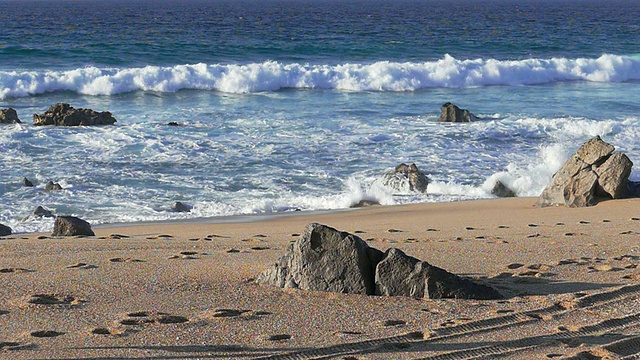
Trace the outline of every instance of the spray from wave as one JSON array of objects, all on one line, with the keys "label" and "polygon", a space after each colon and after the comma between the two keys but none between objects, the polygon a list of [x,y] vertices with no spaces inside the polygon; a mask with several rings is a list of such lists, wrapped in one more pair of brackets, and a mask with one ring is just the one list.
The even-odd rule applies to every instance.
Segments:
[{"label": "spray from wave", "polygon": [[304,89],[318,88],[351,91],[413,91],[426,88],[456,88],[498,85],[531,85],[567,81],[620,82],[640,80],[640,57],[604,54],[598,58],[565,58],[510,60],[481,59],[459,60],[447,55],[436,61],[416,63],[411,61],[403,63],[383,61],[369,64],[315,65],[293,63],[288,65],[273,61],[240,65],[207,64],[179,65],[168,67],[151,66],[121,69],[88,67],[64,71],[0,71],[0,99],[29,96],[58,91],[70,91],[86,95],[109,95],[137,91],[174,92],[185,89],[208,90],[232,93],[247,93],[273,91],[287,88]]}]

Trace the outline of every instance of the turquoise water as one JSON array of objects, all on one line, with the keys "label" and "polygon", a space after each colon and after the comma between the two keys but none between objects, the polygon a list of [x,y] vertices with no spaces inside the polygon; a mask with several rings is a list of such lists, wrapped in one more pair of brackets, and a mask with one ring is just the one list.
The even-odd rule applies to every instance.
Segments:
[{"label": "turquoise water", "polygon": [[[500,179],[522,196],[536,196],[572,151],[592,136],[599,135],[638,162],[639,154],[640,39],[640,4],[634,1],[597,2],[593,1],[367,1],[345,2],[331,0],[279,1],[0,1],[0,108],[15,107],[24,124],[0,126],[0,221],[20,232],[50,230],[53,220],[27,218],[39,204],[57,213],[80,216],[93,224],[290,211],[346,208],[361,199],[374,199],[386,204],[488,198],[493,181]],[[119,122],[113,127],[83,128],[33,128],[31,116],[58,102],[112,112]],[[401,162],[415,162],[433,181],[426,194],[397,194],[377,185],[376,179]],[[450,101],[470,110],[482,119],[472,124],[443,124],[436,122],[441,104]],[[173,213],[166,210],[174,200],[193,205],[192,213]],[[63,184],[64,192],[44,192],[43,187],[49,179]],[[20,186],[24,175],[36,183],[35,189]],[[181,123],[180,127],[165,126],[170,120]]]}]

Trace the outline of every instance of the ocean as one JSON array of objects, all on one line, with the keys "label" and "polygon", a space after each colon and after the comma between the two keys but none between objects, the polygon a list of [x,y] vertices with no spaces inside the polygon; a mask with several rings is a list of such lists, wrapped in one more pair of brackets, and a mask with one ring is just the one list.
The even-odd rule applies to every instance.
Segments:
[{"label": "ocean", "polygon": [[[0,0],[0,108],[15,108],[23,124],[0,125],[0,222],[18,232],[51,231],[54,219],[30,216],[38,205],[58,214],[79,216],[93,225],[347,208],[362,199],[375,200],[385,205],[492,198],[491,187],[499,179],[521,196],[537,196],[568,157],[585,141],[598,135],[640,164],[640,2],[633,0],[261,0],[107,0]],[[33,117],[59,102],[111,113],[118,121],[114,127],[33,127]],[[400,163],[414,163],[432,180],[426,194],[395,192],[380,185],[380,177]],[[474,113],[480,120],[466,124],[437,123],[441,104],[451,102]],[[169,211],[175,200],[193,207],[187,214]],[[60,182],[64,191],[44,191],[47,181]],[[37,186],[24,187],[24,176]],[[636,169],[630,179],[640,180]]]}]

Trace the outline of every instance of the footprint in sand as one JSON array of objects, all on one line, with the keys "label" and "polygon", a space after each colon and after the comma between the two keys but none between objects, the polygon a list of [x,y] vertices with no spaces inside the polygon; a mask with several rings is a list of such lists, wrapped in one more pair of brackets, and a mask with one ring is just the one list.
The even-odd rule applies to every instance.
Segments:
[{"label": "footprint in sand", "polygon": [[510,226],[503,225],[499,225],[498,228],[501,229],[508,229],[509,227]]},{"label": "footprint in sand", "polygon": [[110,238],[115,240],[120,239],[126,239],[130,238],[130,236],[121,234],[110,234],[109,237]]},{"label": "footprint in sand", "polygon": [[511,269],[516,269],[520,268],[524,266],[524,264],[518,263],[513,263],[506,266],[508,267],[506,268]]},{"label": "footprint in sand", "polygon": [[98,266],[81,262],[76,264],[67,266],[66,268],[70,269],[74,268],[83,269],[91,269],[98,268]]},{"label": "footprint in sand", "polygon": [[395,229],[391,228],[393,229],[388,229],[389,234],[390,233],[395,233],[402,232],[404,231],[397,229]]},{"label": "footprint in sand", "polygon": [[586,221],[582,220],[578,222],[581,224],[589,224],[592,222],[588,221]]},{"label": "footprint in sand", "polygon": [[146,262],[143,260],[131,258],[123,258],[117,257],[119,258],[113,258],[108,260],[111,262],[117,263],[132,262]]},{"label": "footprint in sand", "polygon": [[269,335],[265,336],[265,340],[272,341],[283,341],[291,339],[292,336],[288,334],[275,334],[273,335]]},{"label": "footprint in sand", "polygon": [[172,315],[163,312],[143,311],[127,313],[127,318],[120,321],[120,324],[130,326],[134,325],[157,324],[173,324],[184,323],[189,321],[189,319],[185,317]]},{"label": "footprint in sand", "polygon": [[407,324],[407,322],[403,320],[387,320],[382,323],[382,326],[387,327],[394,327],[403,326]]},{"label": "footprint in sand", "polygon": [[4,269],[0,269],[0,273],[18,273],[35,272],[35,270],[31,270],[23,268],[2,268]]},{"label": "footprint in sand", "polygon": [[[295,233],[291,234],[291,237],[297,237],[302,236],[298,233]],[[358,233],[357,231],[356,233]]]},{"label": "footprint in sand", "polygon": [[16,342],[0,342],[0,350],[6,349],[9,350],[13,350],[20,346],[20,343]]},{"label": "footprint in sand", "polygon": [[92,330],[91,329],[91,334],[98,335],[104,335],[118,337],[123,337],[137,332],[137,330],[135,330],[128,328],[114,327],[110,327],[112,328],[96,328]]},{"label": "footprint in sand", "polygon": [[270,247],[266,246],[253,246],[255,247],[251,247],[250,249],[259,251],[266,250],[270,249]]},{"label": "footprint in sand", "polygon": [[68,295],[52,294],[35,294],[30,297],[26,302],[27,304],[46,305],[80,305],[86,301],[73,296]]},{"label": "footprint in sand", "polygon": [[34,337],[41,338],[55,337],[66,334],[63,332],[61,332],[49,330],[41,330],[39,331],[35,331],[30,333],[30,335]]},{"label": "footprint in sand", "polygon": [[538,227],[538,225],[533,223],[531,223],[527,225],[529,226],[527,227]]}]

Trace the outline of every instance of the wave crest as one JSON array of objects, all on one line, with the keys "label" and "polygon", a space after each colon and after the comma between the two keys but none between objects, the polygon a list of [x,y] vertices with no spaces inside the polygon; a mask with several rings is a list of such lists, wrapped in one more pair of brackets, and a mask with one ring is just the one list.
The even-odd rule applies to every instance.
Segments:
[{"label": "wave crest", "polygon": [[89,67],[63,71],[0,71],[0,99],[30,96],[49,92],[70,91],[86,95],[112,95],[135,91],[173,92],[184,89],[209,90],[233,93],[246,93],[275,91],[286,88],[307,89],[319,88],[352,91],[413,91],[426,88],[456,88],[501,85],[528,85],[568,81],[617,82],[640,80],[640,58],[636,57],[605,54],[597,58],[585,58],[569,59],[565,58],[510,60],[481,59],[459,60],[447,55],[440,60],[429,62],[407,62],[401,63],[384,61],[368,64],[314,65],[293,63],[287,64],[272,61],[241,65],[205,64],[179,65],[168,67],[151,66],[121,69]]}]

